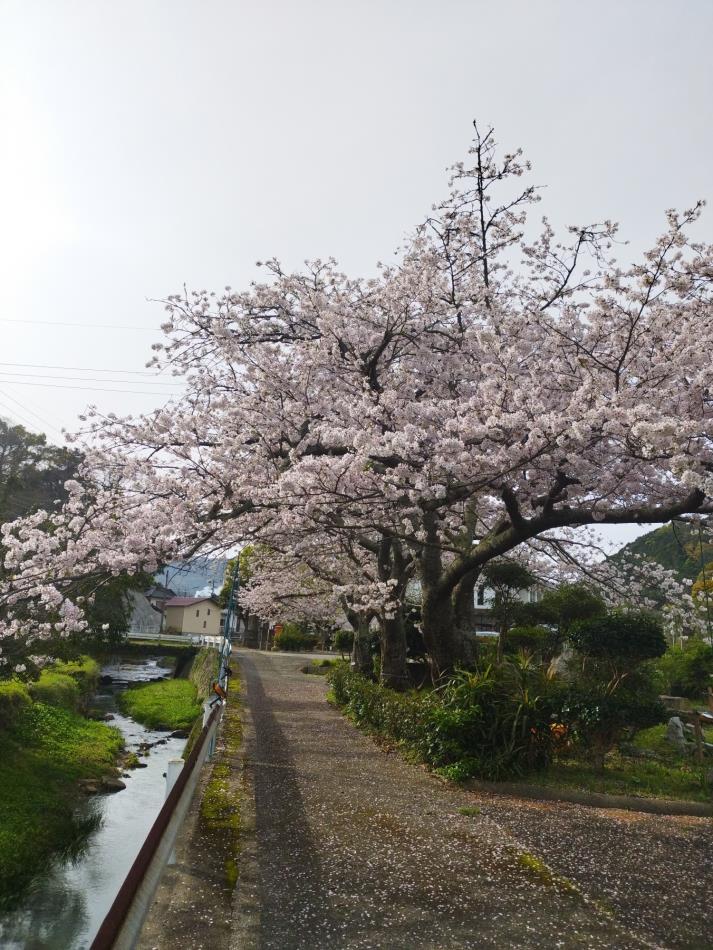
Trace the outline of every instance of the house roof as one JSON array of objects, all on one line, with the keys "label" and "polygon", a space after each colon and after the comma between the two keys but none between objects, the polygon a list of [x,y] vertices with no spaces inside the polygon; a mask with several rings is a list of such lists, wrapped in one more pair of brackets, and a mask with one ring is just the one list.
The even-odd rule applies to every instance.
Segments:
[{"label": "house roof", "polygon": [[176,596],[174,591],[159,584],[157,584],[145,591],[145,596],[149,597],[169,599]]},{"label": "house roof", "polygon": [[184,607],[207,602],[218,604],[216,598],[208,596],[210,597],[173,597],[165,602],[165,607]]}]

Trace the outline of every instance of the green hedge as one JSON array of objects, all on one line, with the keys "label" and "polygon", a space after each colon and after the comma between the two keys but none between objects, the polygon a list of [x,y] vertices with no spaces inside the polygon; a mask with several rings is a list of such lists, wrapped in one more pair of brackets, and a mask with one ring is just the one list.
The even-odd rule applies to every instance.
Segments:
[{"label": "green hedge", "polygon": [[481,671],[458,673],[444,686],[436,690],[396,693],[350,670],[346,663],[337,663],[329,675],[335,702],[360,726],[396,741],[423,761],[452,778],[476,776],[494,780],[523,773],[547,764],[551,745],[551,711],[546,701],[547,688],[540,671],[520,656],[498,668],[489,667]]}]

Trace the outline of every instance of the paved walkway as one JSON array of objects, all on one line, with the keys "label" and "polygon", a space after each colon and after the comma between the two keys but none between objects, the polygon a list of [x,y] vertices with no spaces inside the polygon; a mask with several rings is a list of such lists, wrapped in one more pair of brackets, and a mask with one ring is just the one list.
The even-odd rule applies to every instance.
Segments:
[{"label": "paved walkway", "polygon": [[[376,948],[562,948],[712,947],[705,929],[707,889],[690,901],[689,870],[697,873],[709,860],[711,820],[611,815],[567,805],[542,806],[482,796],[480,815],[464,816],[457,809],[479,803],[474,794],[444,785],[422,769],[378,748],[325,702],[323,678],[300,673],[305,658],[241,651],[247,774],[254,791],[254,822],[247,816],[243,874],[236,895],[232,948],[266,950]],[[546,880],[517,860],[525,847],[579,886],[571,890]],[[650,910],[668,900],[677,884],[689,895],[689,917],[673,900],[665,914]],[[596,840],[600,837],[608,856],[599,873]],[[645,883],[649,887],[643,920],[636,916]],[[634,866],[637,872],[627,895],[627,876]],[[657,877],[660,868],[669,868],[662,882]]]}]

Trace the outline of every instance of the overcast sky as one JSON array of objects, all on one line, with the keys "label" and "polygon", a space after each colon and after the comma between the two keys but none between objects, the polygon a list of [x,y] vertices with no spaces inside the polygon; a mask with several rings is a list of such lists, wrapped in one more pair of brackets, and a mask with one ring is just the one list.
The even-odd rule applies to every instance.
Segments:
[{"label": "overcast sky", "polygon": [[[81,0],[0,0],[0,413],[60,441],[59,428],[77,429],[76,415],[90,402],[120,413],[153,409],[174,387],[143,373],[164,312],[156,300],[182,288],[242,287],[255,275],[254,261],[275,255],[292,267],[313,256],[335,256],[349,273],[369,273],[445,191],[446,166],[465,156],[473,118],[494,126],[505,148],[521,146],[534,164],[533,181],[547,185],[540,210],[558,225],[614,218],[634,253],[651,243],[664,225],[663,209],[713,197],[713,125],[711,121],[713,1],[600,0],[596,5],[555,0],[260,0]],[[713,208],[699,227],[703,238],[713,234]]]}]

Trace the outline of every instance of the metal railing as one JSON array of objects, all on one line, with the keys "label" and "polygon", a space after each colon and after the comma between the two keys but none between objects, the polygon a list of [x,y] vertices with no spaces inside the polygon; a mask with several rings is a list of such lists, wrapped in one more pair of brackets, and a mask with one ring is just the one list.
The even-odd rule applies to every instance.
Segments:
[{"label": "metal railing", "polygon": [[217,705],[210,710],[206,709],[204,726],[189,756],[168,795],[91,945],[91,950],[133,950],[165,867],[169,863],[177,837],[193,797],[199,778],[202,765],[214,753],[216,732],[222,712],[222,705]]}]

